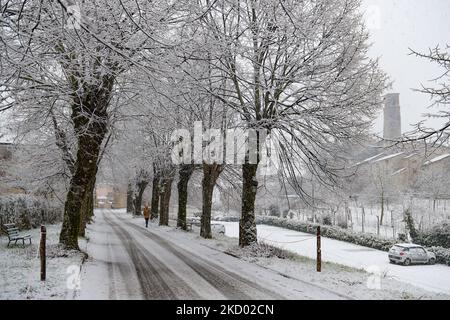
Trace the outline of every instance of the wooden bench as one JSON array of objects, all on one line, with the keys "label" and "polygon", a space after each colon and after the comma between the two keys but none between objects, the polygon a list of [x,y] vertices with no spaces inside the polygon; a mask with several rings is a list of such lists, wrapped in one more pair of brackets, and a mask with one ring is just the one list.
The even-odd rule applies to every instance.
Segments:
[{"label": "wooden bench", "polygon": [[5,231],[7,234],[9,241],[7,246],[9,247],[10,243],[14,241],[16,245],[18,241],[21,240],[23,244],[24,247],[25,245],[25,240],[29,240],[31,246],[31,235],[22,235],[19,233],[19,229],[14,225],[16,224],[4,224],[3,226]]}]

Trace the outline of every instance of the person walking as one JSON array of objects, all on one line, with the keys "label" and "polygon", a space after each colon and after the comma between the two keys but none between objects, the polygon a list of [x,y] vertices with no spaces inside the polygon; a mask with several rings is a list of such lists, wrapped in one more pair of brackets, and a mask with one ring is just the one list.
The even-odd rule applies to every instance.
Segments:
[{"label": "person walking", "polygon": [[149,204],[145,204],[145,206],[143,212],[143,216],[144,214],[146,228],[148,228],[148,224],[150,216],[150,211],[148,205]]}]

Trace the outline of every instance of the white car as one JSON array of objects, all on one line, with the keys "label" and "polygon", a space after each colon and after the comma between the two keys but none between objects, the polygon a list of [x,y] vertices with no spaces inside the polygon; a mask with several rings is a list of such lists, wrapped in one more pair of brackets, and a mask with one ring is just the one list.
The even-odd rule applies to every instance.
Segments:
[{"label": "white car", "polygon": [[405,265],[416,264],[435,264],[436,260],[436,255],[432,252],[428,251],[423,247],[419,245],[408,243],[403,243],[399,244],[395,244],[389,251],[388,257],[391,263],[397,263]]}]

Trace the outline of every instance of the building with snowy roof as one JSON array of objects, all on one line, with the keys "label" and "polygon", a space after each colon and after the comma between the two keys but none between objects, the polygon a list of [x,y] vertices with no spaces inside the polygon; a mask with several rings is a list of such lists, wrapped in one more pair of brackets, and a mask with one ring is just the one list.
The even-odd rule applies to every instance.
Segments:
[{"label": "building with snowy roof", "polygon": [[[430,149],[423,143],[417,142],[413,144],[394,143],[401,137],[400,113],[399,94],[388,94],[385,99],[384,116],[384,132],[382,141],[373,141],[367,144],[367,146],[355,152],[354,157],[355,159],[352,167],[356,169],[356,175],[361,177],[365,175],[367,180],[374,179],[383,179],[385,184],[389,184],[390,187],[397,192],[411,192],[411,189],[417,188],[418,184],[423,182],[422,176],[432,176],[436,175],[445,176],[450,180],[450,149],[444,146],[436,148]],[[450,190],[446,193],[442,193],[439,197],[450,198]]]}]

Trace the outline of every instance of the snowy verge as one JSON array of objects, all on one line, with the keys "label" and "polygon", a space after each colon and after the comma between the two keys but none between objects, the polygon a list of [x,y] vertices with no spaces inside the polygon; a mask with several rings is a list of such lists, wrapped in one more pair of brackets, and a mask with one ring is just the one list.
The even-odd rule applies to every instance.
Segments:
[{"label": "snowy verge", "polygon": [[[328,238],[347,242],[379,250],[388,251],[396,242],[396,241],[379,238],[374,235],[357,233],[333,226],[321,225],[321,235]],[[316,234],[316,231],[319,224],[309,223],[293,220],[283,218],[263,216],[257,216],[257,224],[263,224],[311,234]],[[450,260],[450,249],[439,247],[427,247],[428,250],[436,254],[436,263],[447,264]]]},{"label": "snowy verge", "polygon": [[449,300],[450,296],[442,293],[435,293],[427,291],[409,284],[397,281],[393,279],[386,273],[370,272],[330,262],[322,262],[322,272],[316,272],[316,261],[312,259],[275,247],[265,244],[257,244],[249,247],[243,248],[236,246],[229,248],[226,252],[236,257],[256,264],[260,266],[271,270],[289,278],[295,279],[302,282],[311,283],[328,290],[332,290],[339,294],[353,299],[362,300],[367,300],[371,299],[380,300],[419,300],[442,299]]},{"label": "snowy verge", "polygon": [[[257,246],[243,249],[238,247],[237,239],[218,234],[213,234],[213,239],[204,239],[199,236],[199,228],[194,226],[191,232],[183,231],[175,227],[176,221],[169,221],[170,227],[158,227],[156,223],[152,223],[153,226],[167,231],[177,239],[185,242],[194,241],[210,248],[216,250],[257,265],[288,278],[292,278],[305,283],[314,285],[325,290],[331,291],[348,298],[357,299],[450,299],[449,295],[431,292],[404,282],[398,281],[383,273],[372,273],[362,270],[329,262],[322,262],[322,272],[316,272],[315,260],[281,249],[264,244],[258,244]],[[142,219],[134,219],[129,216],[129,220],[138,225],[142,225]]]},{"label": "snowy verge", "polygon": [[[38,253],[40,234],[39,228],[23,232],[32,235],[32,245],[27,245],[24,247],[21,245],[7,247],[8,239],[4,236],[0,237],[0,299],[7,300],[12,299],[16,300],[29,299],[71,299],[72,292],[70,288],[70,282],[76,278],[77,272],[80,268],[85,255],[81,252],[68,250],[63,249],[58,243],[61,224],[47,225],[47,244],[46,249],[47,263],[46,282],[40,282],[40,262]],[[80,238],[80,247],[85,245],[86,240]]]}]

